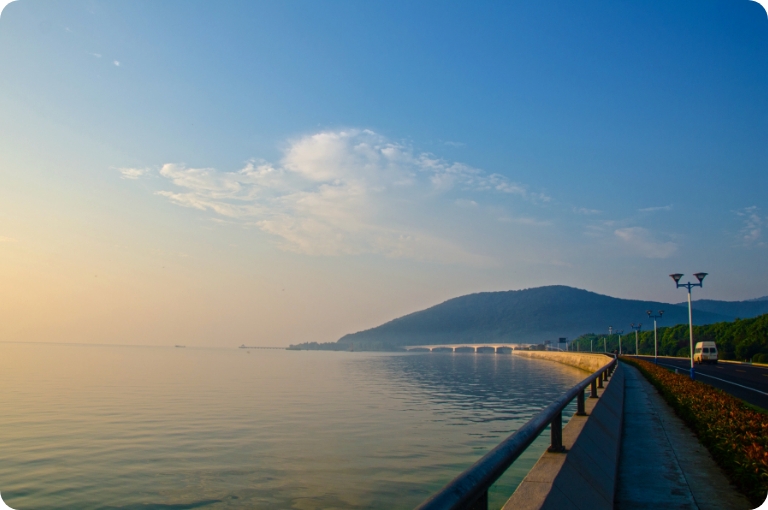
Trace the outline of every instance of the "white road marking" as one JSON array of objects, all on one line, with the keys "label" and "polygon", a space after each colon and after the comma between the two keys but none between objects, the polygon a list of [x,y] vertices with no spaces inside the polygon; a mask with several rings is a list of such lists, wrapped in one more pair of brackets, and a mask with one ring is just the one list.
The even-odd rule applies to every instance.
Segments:
[{"label": "white road marking", "polygon": [[[731,384],[746,389],[768,396],[768,393],[746,386],[730,381],[696,371],[696,376],[702,376],[717,380]],[[689,370],[689,368],[683,368],[672,365],[670,365],[659,363],[661,365],[666,366],[672,368],[683,370]]]}]

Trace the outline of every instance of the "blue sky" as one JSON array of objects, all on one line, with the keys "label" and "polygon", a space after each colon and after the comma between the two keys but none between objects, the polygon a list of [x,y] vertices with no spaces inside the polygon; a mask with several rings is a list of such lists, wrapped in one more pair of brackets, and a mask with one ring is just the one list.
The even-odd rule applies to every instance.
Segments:
[{"label": "blue sky", "polygon": [[768,140],[768,14],[750,0],[699,2],[373,2],[200,2],[196,1],[50,2],[24,0],[7,4],[0,19],[0,272],[12,285],[0,305],[6,335],[23,340],[74,340],[131,343],[175,343],[174,335],[202,345],[245,342],[282,345],[298,341],[326,341],[464,293],[562,283],[621,297],[682,301],[667,274],[705,271],[711,274],[698,297],[741,300],[768,294],[766,259]]}]

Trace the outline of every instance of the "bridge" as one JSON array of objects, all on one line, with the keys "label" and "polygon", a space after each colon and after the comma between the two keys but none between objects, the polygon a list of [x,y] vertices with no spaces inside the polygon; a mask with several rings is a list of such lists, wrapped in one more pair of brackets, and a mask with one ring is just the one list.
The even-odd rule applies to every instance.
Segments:
[{"label": "bridge", "polygon": [[537,344],[517,343],[461,343],[457,344],[433,344],[427,345],[405,346],[404,350],[415,352],[452,352],[497,353],[511,353],[512,350],[526,349],[531,346]]}]

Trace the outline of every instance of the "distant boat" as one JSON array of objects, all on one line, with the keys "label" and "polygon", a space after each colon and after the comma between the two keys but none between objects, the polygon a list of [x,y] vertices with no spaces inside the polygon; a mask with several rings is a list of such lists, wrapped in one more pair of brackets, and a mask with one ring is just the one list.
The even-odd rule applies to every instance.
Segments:
[{"label": "distant boat", "polygon": [[185,348],[185,345],[175,345],[176,348]]}]

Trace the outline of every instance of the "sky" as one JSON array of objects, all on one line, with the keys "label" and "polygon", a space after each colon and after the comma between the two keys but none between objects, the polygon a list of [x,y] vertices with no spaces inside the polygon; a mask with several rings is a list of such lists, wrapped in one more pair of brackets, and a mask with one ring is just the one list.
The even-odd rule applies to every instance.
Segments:
[{"label": "sky", "polygon": [[693,298],[737,300],[768,296],[768,15],[761,5],[750,0],[529,2],[281,1],[19,1],[5,4],[0,22],[0,338],[6,341],[208,346],[283,345],[309,341],[327,342],[463,294],[564,284],[622,298],[682,302],[687,295],[674,287],[669,273],[710,273]]}]

